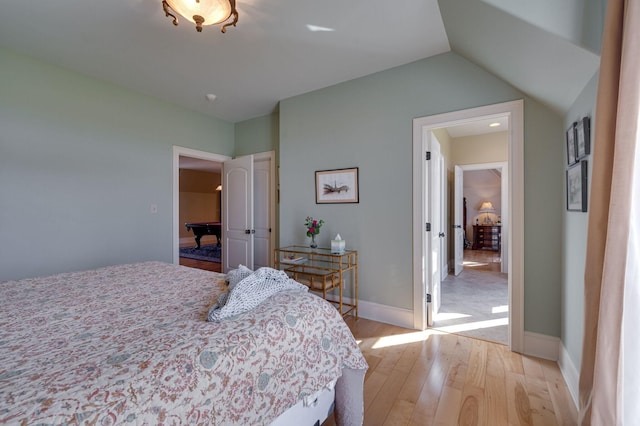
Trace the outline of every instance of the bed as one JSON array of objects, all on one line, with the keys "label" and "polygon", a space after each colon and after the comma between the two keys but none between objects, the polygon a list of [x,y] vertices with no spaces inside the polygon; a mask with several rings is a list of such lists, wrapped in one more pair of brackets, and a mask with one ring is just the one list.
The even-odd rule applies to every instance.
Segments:
[{"label": "bed", "polygon": [[350,331],[336,310],[327,302],[309,292],[281,292],[247,312],[219,322],[206,322],[207,312],[227,288],[222,274],[158,262],[144,262],[0,283],[0,424],[157,424],[268,425],[312,399],[311,405],[317,404],[319,393],[334,392],[337,424],[361,424],[363,380],[367,365]]}]

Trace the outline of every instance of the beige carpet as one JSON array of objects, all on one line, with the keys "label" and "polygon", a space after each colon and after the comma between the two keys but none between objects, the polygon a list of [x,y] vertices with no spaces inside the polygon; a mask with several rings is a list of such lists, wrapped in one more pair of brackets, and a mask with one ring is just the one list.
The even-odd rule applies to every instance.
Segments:
[{"label": "beige carpet", "polygon": [[493,271],[485,271],[465,268],[459,276],[449,275],[441,284],[441,307],[439,313],[434,319],[434,328],[444,331],[505,344],[508,344],[508,295],[507,274]]}]

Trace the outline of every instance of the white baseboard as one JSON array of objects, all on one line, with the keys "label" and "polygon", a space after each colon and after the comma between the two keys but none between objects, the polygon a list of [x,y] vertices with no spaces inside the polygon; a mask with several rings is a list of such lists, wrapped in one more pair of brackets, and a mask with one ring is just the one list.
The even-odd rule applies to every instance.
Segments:
[{"label": "white baseboard", "polygon": [[561,342],[559,338],[542,334],[524,331],[524,354],[554,361],[558,361],[559,355],[559,347]]},{"label": "white baseboard", "polygon": [[561,341],[560,346],[560,354],[558,362],[559,367],[566,383],[576,408],[579,408],[579,401],[578,397],[579,393],[579,374],[577,368],[573,363],[565,347]]},{"label": "white baseboard", "polygon": [[[412,329],[414,328],[413,321],[413,311],[406,309],[359,300],[358,303],[358,315],[363,318],[407,328]],[[327,295],[327,299],[334,301],[338,300],[337,296],[331,294]],[[352,298],[343,298],[344,303],[352,303]]]}]

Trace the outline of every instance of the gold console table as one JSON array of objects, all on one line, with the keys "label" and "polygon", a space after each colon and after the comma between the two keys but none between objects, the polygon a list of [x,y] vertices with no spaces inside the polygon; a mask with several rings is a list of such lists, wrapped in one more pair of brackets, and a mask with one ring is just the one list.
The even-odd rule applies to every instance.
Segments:
[{"label": "gold console table", "polygon": [[[275,249],[274,254],[274,269],[284,270],[291,278],[307,286],[314,292],[321,293],[323,298],[334,304],[344,317],[351,313],[357,318],[358,314],[358,252],[354,250],[346,250],[342,253],[333,253],[327,248],[313,248],[296,245]],[[352,291],[352,299],[351,303],[344,302],[343,297],[346,279],[351,274],[350,284]],[[336,288],[338,292],[337,300],[327,299],[327,294],[332,294]]]}]

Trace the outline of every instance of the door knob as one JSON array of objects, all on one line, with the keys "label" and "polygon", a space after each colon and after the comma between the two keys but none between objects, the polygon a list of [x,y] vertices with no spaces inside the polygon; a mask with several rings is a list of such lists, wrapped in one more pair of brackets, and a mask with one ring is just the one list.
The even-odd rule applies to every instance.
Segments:
[{"label": "door knob", "polygon": [[444,232],[440,232],[439,235],[440,238],[445,237],[445,233]]}]

